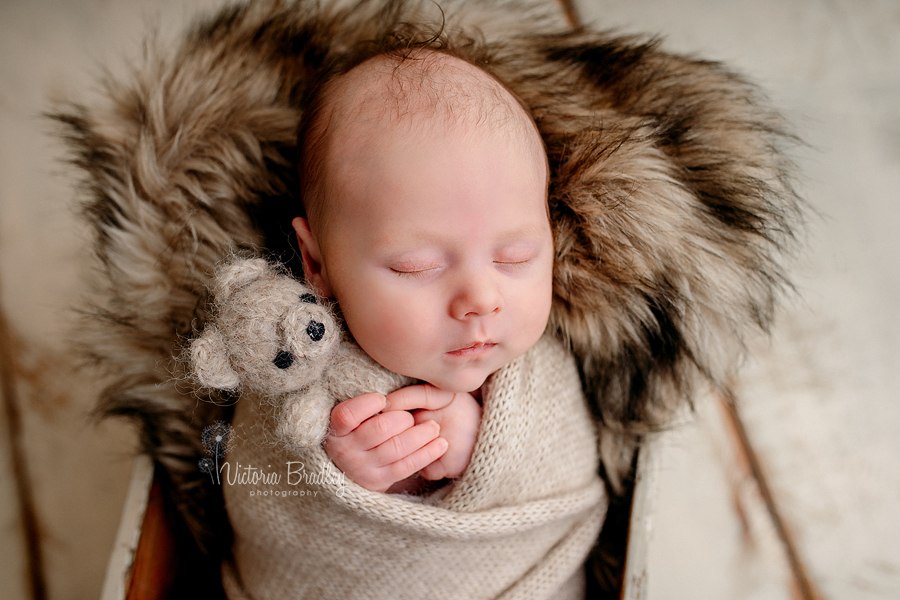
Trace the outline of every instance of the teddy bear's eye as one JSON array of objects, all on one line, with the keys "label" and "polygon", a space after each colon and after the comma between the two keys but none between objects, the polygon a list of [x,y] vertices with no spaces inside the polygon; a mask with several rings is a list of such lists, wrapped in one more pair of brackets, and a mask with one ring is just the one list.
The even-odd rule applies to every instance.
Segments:
[{"label": "teddy bear's eye", "polygon": [[289,368],[292,364],[294,360],[293,355],[289,352],[283,351],[279,351],[274,360],[274,365],[280,369],[285,369]]},{"label": "teddy bear's eye", "polygon": [[300,296],[300,300],[305,303],[317,304],[316,296],[311,293],[305,293]]}]

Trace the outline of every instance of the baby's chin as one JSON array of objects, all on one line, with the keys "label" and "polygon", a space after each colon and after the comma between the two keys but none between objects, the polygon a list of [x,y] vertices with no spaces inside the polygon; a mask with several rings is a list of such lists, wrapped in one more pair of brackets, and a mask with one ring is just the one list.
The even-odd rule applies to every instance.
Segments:
[{"label": "baby's chin", "polygon": [[434,377],[430,379],[419,379],[442,390],[457,393],[472,393],[480,389],[493,372],[488,373],[469,374],[452,377]]}]

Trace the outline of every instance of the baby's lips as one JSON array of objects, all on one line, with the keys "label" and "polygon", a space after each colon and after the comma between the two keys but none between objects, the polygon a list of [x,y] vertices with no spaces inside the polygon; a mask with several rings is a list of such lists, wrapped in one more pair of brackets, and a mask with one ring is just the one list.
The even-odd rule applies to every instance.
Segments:
[{"label": "baby's lips", "polygon": [[486,351],[496,346],[496,343],[490,340],[483,341],[475,341],[467,344],[454,350],[449,351],[448,354],[459,356],[470,354],[475,354],[481,351]]},{"label": "baby's lips", "polygon": [[463,343],[452,352],[470,349],[482,346],[492,342],[489,340],[479,340],[481,339]]}]

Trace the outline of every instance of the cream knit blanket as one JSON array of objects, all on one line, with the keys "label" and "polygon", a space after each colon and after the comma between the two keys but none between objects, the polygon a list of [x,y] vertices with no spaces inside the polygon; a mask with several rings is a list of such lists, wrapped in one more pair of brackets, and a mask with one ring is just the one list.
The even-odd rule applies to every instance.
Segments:
[{"label": "cream knit blanket", "polygon": [[533,349],[492,376],[483,390],[483,420],[472,459],[465,475],[428,500],[368,491],[343,476],[319,446],[296,453],[264,441],[270,438],[268,409],[257,402],[239,401],[233,423],[234,437],[222,475],[227,510],[234,530],[233,559],[222,568],[226,591],[231,600],[336,599],[505,599],[583,598],[583,564],[600,531],[608,502],[599,473],[595,426],[585,400],[573,358],[554,337],[546,335]]}]

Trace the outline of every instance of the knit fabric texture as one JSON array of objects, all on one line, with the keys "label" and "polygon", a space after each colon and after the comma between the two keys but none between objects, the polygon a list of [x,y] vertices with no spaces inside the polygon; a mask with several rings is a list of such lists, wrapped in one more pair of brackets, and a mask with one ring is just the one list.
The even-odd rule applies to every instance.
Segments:
[{"label": "knit fabric texture", "polygon": [[[229,450],[222,484],[228,513],[234,532],[233,559],[223,566],[225,588],[231,600],[299,598],[334,599],[397,599],[446,598],[473,599],[583,598],[583,564],[601,528],[608,503],[599,472],[598,439],[573,358],[553,336],[545,336],[530,351],[493,375],[485,385],[483,417],[472,460],[462,477],[434,496],[425,499],[369,491],[348,480],[327,457],[322,447],[292,448],[268,443],[271,406],[250,396],[239,400],[232,426],[234,441]],[[240,474],[258,473],[255,484],[252,477],[240,478]]]}]

